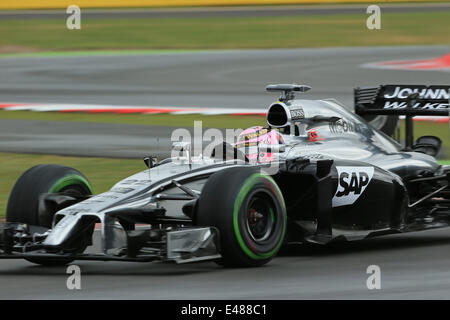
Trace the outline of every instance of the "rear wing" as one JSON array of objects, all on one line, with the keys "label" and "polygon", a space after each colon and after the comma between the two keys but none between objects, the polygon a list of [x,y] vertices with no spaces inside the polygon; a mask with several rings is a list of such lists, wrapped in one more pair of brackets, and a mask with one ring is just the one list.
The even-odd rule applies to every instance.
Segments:
[{"label": "rear wing", "polygon": [[359,115],[394,115],[417,116],[449,116],[449,97],[450,85],[433,85],[429,86],[421,85],[381,85],[377,87],[363,88],[355,88],[354,93],[355,113]]},{"label": "rear wing", "polygon": [[413,121],[413,117],[418,116],[450,116],[449,99],[450,85],[433,85],[429,86],[423,85],[379,85],[381,86],[368,88],[354,88],[355,113],[362,116],[367,115],[400,115],[405,116],[405,150],[412,150],[414,145]]}]

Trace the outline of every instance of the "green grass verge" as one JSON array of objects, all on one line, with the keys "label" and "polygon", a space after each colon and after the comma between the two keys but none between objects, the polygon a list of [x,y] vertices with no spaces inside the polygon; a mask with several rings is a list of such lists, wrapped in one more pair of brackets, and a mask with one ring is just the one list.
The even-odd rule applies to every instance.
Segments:
[{"label": "green grass verge", "polygon": [[450,44],[450,38],[444,30],[450,20],[450,12],[406,13],[382,13],[382,30],[367,30],[366,25],[367,15],[363,12],[359,14],[339,15],[272,17],[172,18],[138,19],[83,19],[81,30],[67,30],[65,22],[59,19],[17,20],[8,20],[0,21],[0,46],[5,52],[8,47],[16,51],[36,50],[41,51],[140,49],[224,49],[247,48],[284,48],[307,47],[357,46]]},{"label": "green grass verge", "polygon": [[[141,49],[139,50],[106,50],[84,51],[77,50],[75,51],[45,51],[14,53],[0,53],[0,57],[49,57],[86,56],[105,56],[128,55],[139,55],[162,54],[181,54],[185,53],[206,52],[211,52],[214,50],[165,50]],[[1,48],[1,42],[0,44],[0,50]]]},{"label": "green grass verge", "polygon": [[196,114],[190,115],[150,114],[125,114],[103,113],[99,114],[79,113],[38,112],[22,111],[10,111],[0,110],[0,119],[23,119],[32,120],[63,121],[91,122],[100,123],[117,123],[122,124],[145,125],[184,127],[192,127],[195,121],[202,121],[202,127],[219,128],[245,128],[256,125],[265,125],[265,117],[249,115],[243,116],[221,115],[200,115]]}]

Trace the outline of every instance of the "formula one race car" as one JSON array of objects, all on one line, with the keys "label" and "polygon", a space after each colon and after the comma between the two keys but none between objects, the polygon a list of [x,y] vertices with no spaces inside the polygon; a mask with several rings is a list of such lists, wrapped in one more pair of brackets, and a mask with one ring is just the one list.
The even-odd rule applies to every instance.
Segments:
[{"label": "formula one race car", "polygon": [[[355,240],[388,234],[446,227],[450,225],[450,166],[441,166],[435,161],[442,142],[437,137],[426,136],[413,140],[413,117],[420,115],[449,116],[449,86],[384,85],[380,87],[355,89],[355,115],[335,100],[311,100],[295,99],[294,93],[309,90],[308,86],[292,84],[268,85],[267,91],[281,91],[281,97],[268,108],[267,127],[253,127],[242,132],[235,143],[218,143],[209,154],[192,155],[191,144],[186,141],[175,143],[173,147],[179,154],[158,163],[153,157],[144,158],[148,169],[122,180],[105,193],[94,195],[87,179],[75,169],[57,165],[39,165],[28,170],[17,181],[10,195],[7,210],[7,222],[0,227],[0,259],[22,258],[43,265],[65,264],[74,260],[157,261],[184,263],[205,260],[214,260],[225,266],[242,267],[263,265],[271,260],[283,245],[291,243],[313,243],[324,244],[339,240]],[[406,132],[404,146],[368,123],[377,117],[394,117],[405,116]],[[92,246],[97,240],[95,225],[101,223],[100,246]]]}]

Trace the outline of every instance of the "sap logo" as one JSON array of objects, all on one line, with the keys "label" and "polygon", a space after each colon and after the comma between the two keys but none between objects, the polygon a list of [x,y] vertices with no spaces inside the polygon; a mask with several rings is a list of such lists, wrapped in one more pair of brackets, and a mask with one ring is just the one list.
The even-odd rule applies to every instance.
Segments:
[{"label": "sap logo", "polygon": [[338,174],[338,187],[336,193],[332,199],[332,203],[333,207],[353,204],[359,197],[364,191],[369,184],[373,176],[374,172],[374,167],[362,167],[340,166],[336,167]]}]

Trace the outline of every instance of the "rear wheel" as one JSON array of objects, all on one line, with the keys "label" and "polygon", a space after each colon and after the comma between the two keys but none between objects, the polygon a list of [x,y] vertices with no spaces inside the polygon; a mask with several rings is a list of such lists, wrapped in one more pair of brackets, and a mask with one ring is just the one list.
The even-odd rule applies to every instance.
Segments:
[{"label": "rear wheel", "polygon": [[[9,197],[7,208],[6,219],[9,222],[16,222],[43,227],[50,228],[54,212],[46,212],[39,214],[39,198],[41,194],[63,192],[68,194],[81,195],[88,195],[92,194],[92,189],[88,181],[79,171],[65,166],[49,164],[35,166],[29,169],[19,177],[13,188]],[[49,260],[47,259],[26,259],[31,262],[44,265],[63,265],[73,261],[66,258]]]},{"label": "rear wheel", "polygon": [[220,234],[222,259],[219,264],[231,267],[249,267],[260,266],[270,261],[277,253],[283,241],[286,228],[286,210],[283,197],[275,181],[269,176],[261,174],[258,168],[239,167],[227,169],[218,172],[211,176],[206,183],[199,199],[197,211],[194,220],[195,224],[203,226],[212,226],[217,228]]}]

